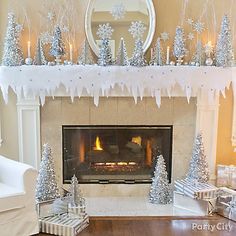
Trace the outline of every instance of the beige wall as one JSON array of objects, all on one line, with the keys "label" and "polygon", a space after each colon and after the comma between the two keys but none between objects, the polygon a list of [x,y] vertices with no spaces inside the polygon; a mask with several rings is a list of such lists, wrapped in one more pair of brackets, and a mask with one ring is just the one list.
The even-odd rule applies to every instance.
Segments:
[{"label": "beige wall", "polygon": [[[27,12],[28,16],[31,20],[32,36],[32,43],[35,43],[35,39],[40,27],[39,15],[44,11],[44,3],[50,1],[46,0],[0,0],[0,43],[2,47],[3,38],[6,28],[6,14],[11,9],[15,10],[21,22],[24,22],[23,9]],[[236,163],[236,156],[233,151],[230,141],[232,114],[232,106],[233,102],[232,97],[232,92],[231,90],[226,94],[228,95],[225,101],[222,97],[220,100],[219,130],[218,139],[217,162],[227,164]],[[176,25],[180,24],[183,5],[184,0],[153,0],[156,9],[157,21],[155,37],[154,42],[161,32],[165,31],[169,32],[172,39],[174,35]],[[16,127],[16,112],[15,99],[14,95],[10,94],[10,101],[7,107],[1,103],[1,112],[3,113],[4,137],[7,141],[0,150],[0,154],[4,154],[9,155],[16,159],[17,157],[17,136],[11,128]],[[213,29],[213,8],[215,9],[217,26],[219,28],[222,15],[225,13],[234,15],[236,11],[236,7],[235,0],[209,0],[207,7],[207,14],[202,16],[202,22],[209,22],[209,34],[205,32],[202,38],[204,42],[211,40],[214,44],[216,35]],[[55,0],[58,4],[57,6],[64,2],[68,5],[70,2],[74,2],[76,11],[78,12],[78,16],[75,21],[78,26],[77,31],[76,44],[79,48],[80,43],[85,36],[84,29],[84,19],[85,11],[88,1],[86,0],[75,1],[69,0]],[[197,20],[202,14],[206,1],[207,0],[188,0],[189,3],[186,9],[186,14],[185,19],[190,18]],[[23,33],[23,39],[24,51],[26,51],[26,44],[28,36],[27,26]],[[172,45],[172,42],[168,42],[163,46]],[[232,25],[235,25],[235,19],[232,17]],[[185,25],[186,30],[190,30],[189,26]]]}]

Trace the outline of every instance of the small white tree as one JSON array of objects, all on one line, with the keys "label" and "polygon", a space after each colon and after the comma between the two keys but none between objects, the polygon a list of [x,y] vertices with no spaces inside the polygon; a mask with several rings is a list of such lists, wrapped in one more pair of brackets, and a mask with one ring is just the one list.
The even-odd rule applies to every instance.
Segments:
[{"label": "small white tree", "polygon": [[81,203],[82,198],[82,194],[79,186],[77,177],[74,175],[71,180],[71,184],[69,190],[69,203],[71,207],[78,207]]},{"label": "small white tree", "polygon": [[128,66],[129,64],[129,60],[127,54],[127,52],[124,39],[122,38],[121,37],[120,44],[118,51],[116,60],[116,64],[122,66]]},{"label": "small white tree", "polygon": [[204,63],[204,49],[201,41],[199,40],[196,45],[196,49],[195,53],[193,57],[193,61],[196,63],[199,63],[199,65],[203,65]]},{"label": "small white tree", "polygon": [[87,40],[85,39],[82,45],[82,46],[78,59],[78,64],[81,65],[89,65],[94,64],[93,58],[91,52],[89,44]]},{"label": "small white tree", "polygon": [[157,162],[154,173],[154,177],[152,178],[152,182],[150,191],[149,196],[149,200],[151,203],[158,204],[166,204],[170,203],[171,199],[171,194],[170,185],[168,181],[168,178],[166,169],[166,165],[164,159],[162,155],[161,155],[157,157]]},{"label": "small white tree", "polygon": [[234,56],[233,54],[232,39],[230,27],[230,22],[228,17],[226,16],[228,15],[224,15],[223,20],[222,18],[221,29],[220,34],[219,34],[217,43],[216,48],[216,65],[219,66],[228,67],[226,66],[231,66]]},{"label": "small white tree", "polygon": [[47,63],[47,61],[44,54],[43,46],[42,45],[41,40],[42,39],[38,38],[37,43],[35,56],[34,61],[34,65],[46,65]]},{"label": "small white tree", "polygon": [[154,52],[151,59],[150,65],[157,65],[162,66],[163,64],[164,59],[163,58],[163,49],[161,44],[161,40],[162,39],[158,38],[155,45]]},{"label": "small white tree", "polygon": [[54,167],[54,163],[52,155],[51,148],[48,144],[44,144],[43,147],[42,160],[40,164],[39,174],[37,179],[36,190],[36,201],[40,202],[50,200],[56,199],[56,198],[60,197],[59,191],[56,179]]},{"label": "small white tree", "polygon": [[185,41],[184,30],[182,27],[178,26],[176,29],[176,33],[174,41],[174,49],[173,53],[174,55],[177,59],[178,65],[181,65],[182,63],[182,61],[186,53]]},{"label": "small white tree", "polygon": [[24,61],[23,54],[22,50],[20,46],[20,34],[22,29],[19,24],[16,23],[15,16],[13,13],[9,13],[8,16],[8,24],[5,38],[4,45],[4,49],[2,61],[2,65],[7,66],[18,66],[22,65]]},{"label": "small white tree", "polygon": [[135,66],[139,67],[146,66],[147,64],[144,54],[143,49],[143,43],[141,39],[137,39],[135,42],[135,47],[133,53],[133,54],[130,60],[130,64],[131,66]]},{"label": "small white tree", "polygon": [[203,134],[199,133],[196,138],[194,143],[192,156],[189,167],[189,170],[187,174],[187,180],[195,182],[207,183],[209,180],[209,173],[208,164],[207,162],[202,139],[202,135]]}]

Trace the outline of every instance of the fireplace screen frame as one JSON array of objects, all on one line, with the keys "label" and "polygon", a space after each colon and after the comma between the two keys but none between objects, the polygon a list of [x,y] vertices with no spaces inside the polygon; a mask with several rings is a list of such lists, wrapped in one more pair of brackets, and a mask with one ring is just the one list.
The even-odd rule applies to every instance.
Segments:
[{"label": "fireplace screen frame", "polygon": [[[64,149],[65,145],[64,130],[73,129],[82,129],[80,130],[87,129],[138,129],[165,129],[170,130],[170,134],[169,157],[167,157],[169,160],[169,169],[168,176],[169,182],[171,182],[172,168],[172,159],[173,153],[172,155],[173,145],[173,125],[62,125],[62,168],[63,184],[68,184],[71,182],[65,178],[64,167],[65,154]],[[140,180],[134,180],[136,181],[130,180],[96,180],[80,181],[80,178],[79,181],[82,184],[113,184],[148,184],[152,182],[151,177],[150,179]]]}]

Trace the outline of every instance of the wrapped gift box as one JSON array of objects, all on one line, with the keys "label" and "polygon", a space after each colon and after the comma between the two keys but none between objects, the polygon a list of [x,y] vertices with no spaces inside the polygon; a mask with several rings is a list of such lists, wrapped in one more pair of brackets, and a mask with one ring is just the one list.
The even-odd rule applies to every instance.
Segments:
[{"label": "wrapped gift box", "polygon": [[236,189],[236,166],[231,165],[231,166],[222,165],[218,165],[217,168],[217,186],[220,187],[229,187],[233,189]]},{"label": "wrapped gift box", "polygon": [[83,219],[72,219],[67,215],[69,214],[64,214],[60,216],[52,216],[44,218],[39,220],[40,226],[40,232],[45,233],[61,236],[75,236],[77,235],[84,229],[89,225],[89,218],[87,214]]},{"label": "wrapped gift box", "polygon": [[43,218],[54,215],[52,205],[53,207],[53,204],[54,200],[50,200],[48,201],[38,202],[36,205],[37,213],[38,211],[38,216],[39,218]]},{"label": "wrapped gift box", "polygon": [[220,188],[220,193],[217,199],[217,203],[216,205],[218,214],[227,218],[231,220],[236,221],[236,191],[226,188]]},{"label": "wrapped gift box", "polygon": [[210,199],[215,198],[219,195],[218,194],[219,189],[213,185],[206,183],[193,182],[183,179],[181,180],[179,180],[175,181],[175,189],[179,192],[189,197],[197,199]]},{"label": "wrapped gift box", "polygon": [[216,202],[217,198],[207,199],[204,200],[200,199],[194,199],[185,195],[182,193],[174,191],[173,201],[174,207],[190,211],[199,215],[200,216],[204,216],[211,215],[216,209]]}]

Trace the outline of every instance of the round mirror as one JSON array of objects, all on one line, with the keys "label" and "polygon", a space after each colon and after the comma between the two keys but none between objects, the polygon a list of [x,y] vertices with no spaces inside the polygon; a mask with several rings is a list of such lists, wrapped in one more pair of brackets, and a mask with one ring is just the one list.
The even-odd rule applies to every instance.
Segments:
[{"label": "round mirror", "polygon": [[92,49],[97,56],[99,55],[99,43],[101,42],[97,34],[98,29],[100,25],[104,24],[109,23],[113,30],[114,30],[110,41],[110,45],[113,56],[113,60],[114,59],[118,50],[121,38],[124,38],[128,55],[131,58],[134,47],[134,39],[129,31],[132,22],[140,21],[145,25],[145,30],[142,38],[144,43],[143,47],[144,53],[148,48],[152,41],[155,30],[155,11],[152,0],[90,0],[87,10],[86,14],[85,25],[85,29],[88,41]]}]

